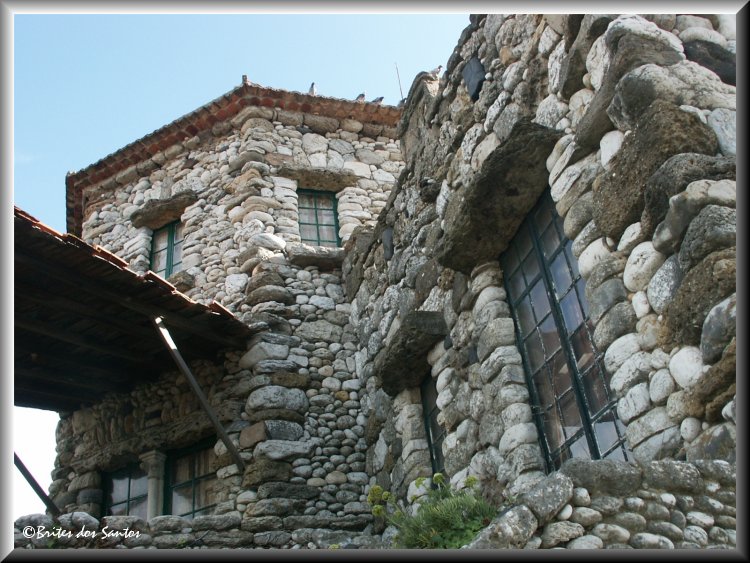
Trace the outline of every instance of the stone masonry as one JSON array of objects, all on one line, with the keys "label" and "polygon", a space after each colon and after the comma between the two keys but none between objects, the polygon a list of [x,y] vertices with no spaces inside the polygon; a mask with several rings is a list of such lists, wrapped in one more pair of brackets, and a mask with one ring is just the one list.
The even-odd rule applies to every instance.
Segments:
[{"label": "stone masonry", "polygon": [[[218,301],[255,330],[246,350],[227,351],[222,363],[192,366],[248,466],[242,474],[218,441],[216,514],[188,520],[166,515],[144,520],[101,515],[101,471],[112,470],[144,451],[175,448],[213,433],[177,372],[90,408],[61,416],[51,497],[66,510],[61,526],[140,530],[139,538],[120,538],[90,547],[327,547],[333,544],[388,548],[394,529],[376,526],[365,497],[375,483],[411,503],[423,493],[414,481],[432,474],[419,385],[425,377],[435,378],[446,473],[459,488],[469,475],[478,478],[484,495],[507,506],[468,548],[587,549],[734,548],[736,523],[736,114],[734,15],[472,15],[441,78],[424,72],[416,77],[397,122],[331,117],[254,103],[143,160],[81,186],[80,223],[84,239],[124,257],[135,271],[148,270],[152,230],[176,218],[184,223],[183,270],[168,280],[198,302]],[[594,334],[632,459],[628,461],[572,459],[550,473],[546,466],[499,258],[534,203],[549,190],[585,282]],[[342,250],[300,244],[296,190],[306,186],[336,192]],[[35,514],[16,521],[16,547],[45,547],[20,535],[22,526],[50,520]]]}]

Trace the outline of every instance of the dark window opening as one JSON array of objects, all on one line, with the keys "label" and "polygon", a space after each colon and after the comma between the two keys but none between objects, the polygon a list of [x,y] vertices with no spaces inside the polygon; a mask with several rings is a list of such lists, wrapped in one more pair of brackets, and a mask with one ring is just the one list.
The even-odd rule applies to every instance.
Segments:
[{"label": "dark window opening", "polygon": [[584,291],[585,281],[579,274],[571,242],[564,236],[563,223],[547,190],[525,219],[501,259],[511,310],[515,320],[518,345],[521,352],[532,398],[535,417],[549,471],[559,468],[563,461],[572,457],[627,459],[629,451],[624,438],[624,427],[617,418],[616,401],[609,389],[609,377],[603,368],[603,358],[593,344],[593,324],[590,320]]},{"label": "dark window opening", "polygon": [[444,459],[442,449],[443,440],[445,435],[445,430],[438,422],[437,418],[439,413],[439,409],[436,404],[438,393],[436,387],[436,381],[428,374],[421,385],[421,395],[425,428],[433,473],[444,472]]},{"label": "dark window opening", "polygon": [[128,515],[137,516],[145,520],[147,516],[148,488],[148,476],[137,463],[104,475],[105,504],[104,515]]},{"label": "dark window opening", "polygon": [[335,194],[331,192],[327,192],[308,190],[298,190],[298,200],[299,222],[301,240],[306,243],[317,246],[340,247],[340,240],[338,234],[337,204]]},{"label": "dark window opening", "polygon": [[175,222],[164,226],[164,227],[154,230],[152,242],[151,270],[165,279],[182,269],[182,260],[183,232],[184,226],[179,222]]},{"label": "dark window opening", "polygon": [[196,516],[212,514],[216,504],[214,488],[217,481],[216,474],[213,466],[216,459],[212,443],[205,442],[196,446],[170,454],[167,459],[166,469],[165,506],[164,513],[181,516],[190,519]]}]

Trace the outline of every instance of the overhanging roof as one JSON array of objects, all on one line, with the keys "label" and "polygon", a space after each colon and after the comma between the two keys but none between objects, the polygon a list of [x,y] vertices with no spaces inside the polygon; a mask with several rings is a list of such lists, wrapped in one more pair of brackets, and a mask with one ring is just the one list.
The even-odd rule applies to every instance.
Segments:
[{"label": "overhanging roof", "polygon": [[140,382],[153,380],[163,371],[176,368],[151,319],[161,316],[187,360],[200,358],[217,361],[220,350],[231,348],[243,349],[253,331],[216,302],[206,306],[193,301],[153,272],[140,275],[129,269],[127,263],[105,249],[91,246],[72,234],[61,234],[16,207],[14,213],[14,403],[19,406],[59,411],[74,410],[98,401],[108,392],[127,392]]}]

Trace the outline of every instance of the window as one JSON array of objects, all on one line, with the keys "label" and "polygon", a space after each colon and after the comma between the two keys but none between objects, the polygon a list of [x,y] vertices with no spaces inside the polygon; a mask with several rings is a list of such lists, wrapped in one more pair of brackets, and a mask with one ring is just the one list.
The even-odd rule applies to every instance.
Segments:
[{"label": "window", "polygon": [[300,235],[303,242],[318,246],[338,247],[340,243],[338,236],[338,224],[335,193],[329,192],[324,192],[308,190],[298,190],[298,202]]},{"label": "window", "polygon": [[139,464],[135,464],[111,473],[105,474],[104,478],[105,484],[105,515],[133,515],[146,519],[147,514],[148,479],[145,472],[140,468]]},{"label": "window", "polygon": [[179,222],[175,222],[167,225],[154,231],[152,242],[151,270],[162,277],[167,278],[182,269],[183,225]]},{"label": "window", "polygon": [[432,465],[433,473],[444,472],[444,459],[442,449],[442,445],[445,431],[437,421],[437,417],[439,410],[436,404],[437,396],[436,381],[428,374],[421,386],[421,394],[426,435]]},{"label": "window", "polygon": [[204,443],[196,447],[176,452],[168,456],[166,469],[165,514],[169,514],[181,516],[191,519],[195,516],[210,514],[215,505],[213,488],[217,480],[213,464],[216,458],[212,445]]},{"label": "window", "polygon": [[616,402],[609,392],[609,378],[603,367],[602,355],[595,349],[592,339],[594,326],[588,315],[588,308],[584,293],[585,281],[579,274],[571,243],[563,234],[562,221],[556,212],[551,196],[546,192],[525,219],[501,260],[517,336],[534,405],[534,412],[549,470],[557,468],[569,457],[578,457],[627,459],[627,448],[624,442],[624,429],[616,414]]}]

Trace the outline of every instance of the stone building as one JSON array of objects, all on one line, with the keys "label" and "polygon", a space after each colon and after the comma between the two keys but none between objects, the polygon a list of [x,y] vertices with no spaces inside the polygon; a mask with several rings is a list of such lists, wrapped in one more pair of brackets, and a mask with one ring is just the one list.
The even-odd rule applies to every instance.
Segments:
[{"label": "stone building", "polygon": [[[154,375],[126,378],[124,390],[102,389],[78,407],[59,402],[58,454],[50,496],[63,511],[60,523],[140,530],[138,537],[101,541],[98,546],[153,547],[387,547],[390,533],[371,517],[366,492],[377,483],[410,503],[425,493],[414,481],[443,470],[457,487],[470,475],[479,479],[484,496],[508,506],[469,546],[479,548],[735,548],[736,242],[734,16],[652,15],[473,15],[442,75],[418,74],[401,109],[261,88],[248,83],[67,178],[68,231],[81,238],[82,264],[100,256],[133,279],[185,294],[180,309],[160,301],[143,306],[138,324],[188,329],[189,307],[211,309],[233,337],[226,347],[182,345],[210,408],[203,411],[184,371],[162,364]],[[15,522],[18,527],[50,518],[32,516]],[[19,210],[16,229],[34,223]],[[215,411],[222,437],[206,412]],[[17,533],[17,546],[35,545]],[[41,402],[30,388],[22,398]]]}]

